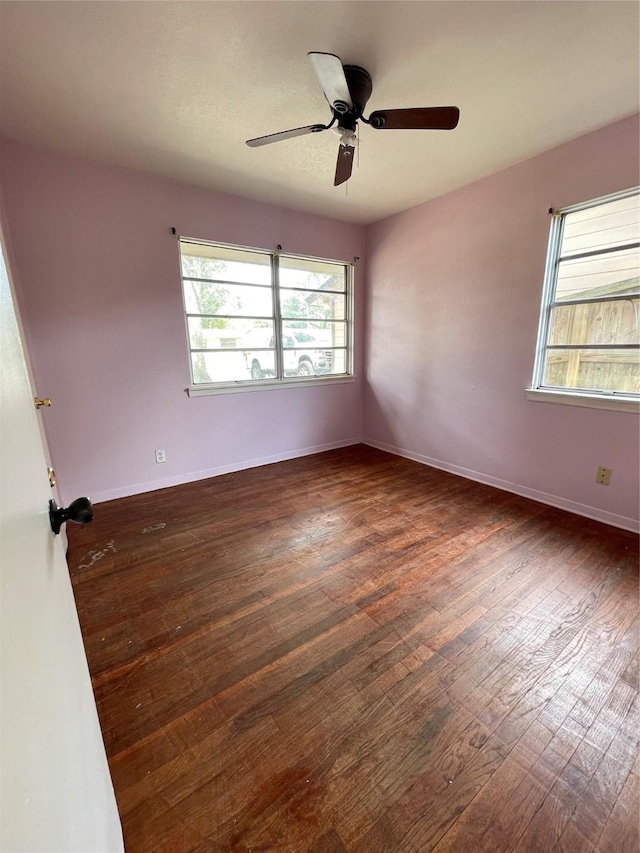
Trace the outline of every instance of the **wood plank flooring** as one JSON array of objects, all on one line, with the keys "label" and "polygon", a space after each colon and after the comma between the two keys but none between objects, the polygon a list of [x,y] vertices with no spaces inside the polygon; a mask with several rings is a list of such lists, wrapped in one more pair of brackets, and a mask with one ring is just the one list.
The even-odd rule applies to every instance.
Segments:
[{"label": "wood plank flooring", "polygon": [[638,850],[638,815],[640,706],[638,700],[638,547],[633,535],[369,448],[357,446],[98,505],[92,525],[68,525],[70,569],[128,853],[211,853],[215,851],[288,851],[373,853],[519,851],[578,853],[631,853]]}]

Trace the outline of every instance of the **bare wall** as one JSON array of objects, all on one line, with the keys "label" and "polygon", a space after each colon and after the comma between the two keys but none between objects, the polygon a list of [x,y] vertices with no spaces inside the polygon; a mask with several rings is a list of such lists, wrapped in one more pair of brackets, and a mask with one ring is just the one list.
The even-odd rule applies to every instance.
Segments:
[{"label": "bare wall", "polygon": [[[364,273],[364,228],[182,184],[140,173],[52,153],[5,141],[0,157],[0,179],[12,253],[38,395],[51,397],[55,405],[42,413],[52,457],[65,501],[86,494],[99,501],[361,440],[362,429],[362,326]],[[346,384],[191,398],[184,392],[190,381],[181,296],[177,241],[169,231],[173,225],[181,235],[268,249],[281,244],[286,251],[348,261],[359,255],[355,286],[356,340],[355,363],[357,380]],[[167,463],[155,464],[154,448],[166,449]]]},{"label": "bare wall", "polygon": [[[549,226],[548,209],[594,198],[639,184],[637,115],[583,137],[485,179],[371,226],[367,233],[368,282],[366,320],[367,383],[364,392],[364,440],[418,460],[625,527],[638,528],[638,415],[528,401],[523,392],[531,381]],[[594,483],[597,464],[614,469],[610,487]]]}]

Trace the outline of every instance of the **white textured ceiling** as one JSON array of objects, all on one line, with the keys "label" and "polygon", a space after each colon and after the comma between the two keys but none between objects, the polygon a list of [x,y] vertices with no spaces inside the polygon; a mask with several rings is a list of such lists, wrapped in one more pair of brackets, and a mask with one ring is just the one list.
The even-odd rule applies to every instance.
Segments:
[{"label": "white textured ceiling", "polygon": [[[398,0],[371,2],[242,2],[6,2],[0,2],[0,118],[2,134],[21,141],[165,175],[191,183],[365,224],[439,195],[639,110],[639,3],[590,0],[519,2],[402,2]],[[332,187],[338,139],[331,131],[297,138],[256,149],[246,147],[245,139],[330,119],[330,112],[306,55],[309,50],[337,53],[345,63],[362,65],[372,74],[374,91],[366,110],[454,104],[461,108],[461,121],[455,131],[375,131],[361,124],[359,161],[347,186]]]}]

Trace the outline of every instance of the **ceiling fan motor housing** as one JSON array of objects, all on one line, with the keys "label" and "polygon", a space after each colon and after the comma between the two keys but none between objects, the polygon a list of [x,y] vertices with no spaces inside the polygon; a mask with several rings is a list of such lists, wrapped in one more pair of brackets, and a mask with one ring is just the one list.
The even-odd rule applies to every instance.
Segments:
[{"label": "ceiling fan motor housing", "polygon": [[352,65],[343,65],[344,71],[353,104],[352,110],[342,101],[334,102],[333,107],[336,113],[342,115],[351,112],[356,120],[362,116],[365,106],[371,95],[372,91],[372,82],[370,74],[363,67]]}]

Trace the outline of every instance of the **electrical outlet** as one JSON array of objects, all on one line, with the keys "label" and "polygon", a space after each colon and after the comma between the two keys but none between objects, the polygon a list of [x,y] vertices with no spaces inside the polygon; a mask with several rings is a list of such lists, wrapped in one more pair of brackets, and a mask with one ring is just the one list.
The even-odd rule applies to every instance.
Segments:
[{"label": "electrical outlet", "polygon": [[596,479],[596,483],[609,486],[612,472],[612,469],[602,466],[598,466],[597,470]]},{"label": "electrical outlet", "polygon": [[155,455],[156,463],[165,463],[166,461],[166,457],[165,450],[163,449],[158,449],[156,450],[155,451]]}]

